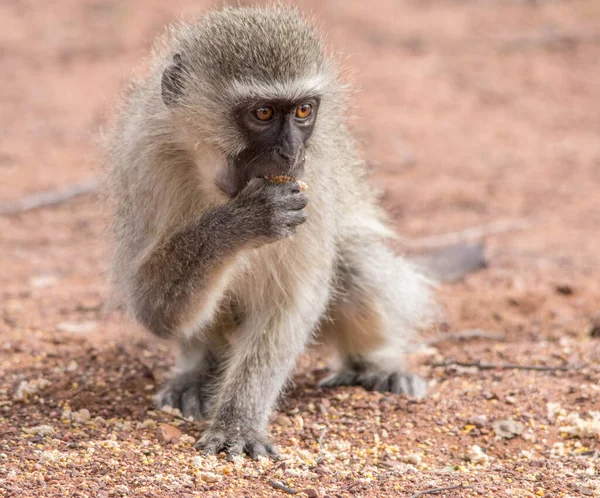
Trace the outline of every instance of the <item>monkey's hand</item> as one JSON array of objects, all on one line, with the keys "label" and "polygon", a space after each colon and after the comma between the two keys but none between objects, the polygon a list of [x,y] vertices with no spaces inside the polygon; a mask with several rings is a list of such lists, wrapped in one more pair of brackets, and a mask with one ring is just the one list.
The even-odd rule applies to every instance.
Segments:
[{"label": "monkey's hand", "polygon": [[205,454],[211,455],[215,455],[224,450],[227,455],[227,459],[231,461],[235,457],[244,453],[256,461],[260,457],[269,457],[275,459],[280,458],[266,435],[260,433],[255,430],[237,423],[233,424],[227,424],[222,421],[216,421],[203,434],[195,446],[199,450]]},{"label": "monkey's hand", "polygon": [[262,178],[254,178],[232,201],[235,206],[244,230],[253,242],[259,245],[276,241],[293,235],[297,226],[305,222],[307,218],[305,208],[308,202],[308,198],[301,190],[298,182],[290,182],[278,184],[270,182]]}]

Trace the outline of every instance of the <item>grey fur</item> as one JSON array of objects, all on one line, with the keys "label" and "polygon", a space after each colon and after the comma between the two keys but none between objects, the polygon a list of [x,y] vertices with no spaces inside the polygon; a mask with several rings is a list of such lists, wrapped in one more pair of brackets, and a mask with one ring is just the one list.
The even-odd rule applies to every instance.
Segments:
[{"label": "grey fur", "polygon": [[[326,55],[321,35],[295,9],[271,7],[263,8],[228,8],[210,13],[198,22],[176,24],[155,48],[149,75],[133,83],[119,112],[120,119],[107,140],[108,162],[107,191],[113,202],[114,280],[135,317],[156,335],[175,339],[183,346],[178,373],[159,395],[159,403],[175,405],[187,414],[213,419],[197,446],[208,454],[226,450],[230,456],[244,452],[253,457],[275,454],[267,436],[268,416],[300,353],[316,334],[337,347],[343,366],[325,385],[361,385],[366,388],[421,396],[423,384],[406,372],[403,357],[418,328],[430,324],[435,310],[427,279],[385,247],[385,238],[392,236],[346,125],[347,91],[335,62]],[[306,195],[299,192],[297,184],[274,185],[256,178],[232,200],[216,188],[216,179],[228,160],[247,147],[231,115],[238,102],[274,98],[294,100],[310,95],[320,97],[319,115],[307,144],[302,180],[310,186]]]}]

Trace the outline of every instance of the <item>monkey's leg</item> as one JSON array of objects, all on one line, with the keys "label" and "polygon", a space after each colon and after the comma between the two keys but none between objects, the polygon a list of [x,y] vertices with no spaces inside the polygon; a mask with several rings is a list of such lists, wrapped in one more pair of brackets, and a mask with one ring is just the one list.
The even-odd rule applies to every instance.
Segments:
[{"label": "monkey's leg", "polygon": [[221,360],[215,352],[204,345],[187,341],[181,345],[181,351],[178,359],[178,363],[173,376],[165,384],[157,396],[156,402],[159,407],[169,406],[179,409],[184,417],[192,417],[196,419],[202,419],[208,416],[207,406],[211,391],[219,374]]},{"label": "monkey's leg", "polygon": [[203,419],[209,416],[209,401],[213,393],[223,366],[224,358],[228,353],[229,348],[228,335],[241,324],[235,313],[231,303],[229,309],[223,307],[221,311],[215,318],[215,323],[197,336],[180,339],[179,346],[180,350],[173,376],[164,385],[156,398],[156,402],[159,407],[170,406],[179,409],[186,418],[190,416],[196,419]]},{"label": "monkey's leg", "polygon": [[294,365],[297,357],[303,349],[314,325],[299,315],[263,311],[267,316],[259,318],[249,317],[240,330],[239,340],[235,344],[218,386],[215,390],[215,397],[211,402],[211,412],[212,424],[195,446],[207,454],[215,454],[225,450],[230,458],[245,453],[255,459],[260,456],[276,456],[276,452],[269,440],[267,433],[268,419],[276,400]]},{"label": "monkey's leg", "polygon": [[341,369],[320,382],[323,387],[358,385],[370,390],[403,394],[419,397],[426,395],[427,382],[406,370],[405,356],[419,326],[428,324],[436,311],[426,279],[401,258],[396,257],[382,244],[371,242],[347,247],[341,256],[337,268],[337,297],[331,308],[329,319],[322,327],[323,338],[335,346],[340,356]]}]

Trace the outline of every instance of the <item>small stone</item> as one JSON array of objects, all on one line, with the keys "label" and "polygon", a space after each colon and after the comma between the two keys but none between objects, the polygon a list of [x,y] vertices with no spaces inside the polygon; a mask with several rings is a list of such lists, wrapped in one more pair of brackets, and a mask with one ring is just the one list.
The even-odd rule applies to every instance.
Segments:
[{"label": "small stone", "polygon": [[585,496],[593,496],[594,492],[594,490],[590,487],[582,485],[580,485],[578,490],[579,490],[580,493]]},{"label": "small stone", "polygon": [[193,437],[186,434],[183,434],[181,437],[179,442],[182,444],[191,444],[195,443],[196,440]]},{"label": "small stone", "polygon": [[161,424],[157,432],[157,436],[159,441],[164,444],[173,443],[178,443],[182,435],[181,431],[175,427],[167,424]]},{"label": "small stone", "polygon": [[505,398],[505,402],[508,404],[512,405],[516,404],[517,401],[515,397],[513,396],[506,396]]},{"label": "small stone", "polygon": [[301,491],[306,494],[308,498],[318,498],[319,496],[318,491],[312,488],[307,488]]},{"label": "small stone", "polygon": [[500,420],[493,423],[492,426],[497,436],[508,439],[514,438],[514,437],[522,434],[524,430],[524,427],[522,423],[510,419],[508,420]]},{"label": "small stone", "polygon": [[202,472],[200,473],[200,477],[204,482],[211,483],[215,483],[220,481],[223,477],[212,472]]},{"label": "small stone", "polygon": [[555,289],[558,294],[565,295],[571,295],[575,292],[574,291],[571,285],[564,283],[560,284],[556,284]]},{"label": "small stone", "polygon": [[51,436],[55,434],[55,431],[53,427],[49,425],[41,425],[28,428],[21,429],[27,434],[32,434],[40,436]]},{"label": "small stone", "polygon": [[19,401],[24,400],[28,398],[32,395],[44,389],[52,383],[45,379],[41,378],[30,381],[23,381],[18,385],[14,399]]},{"label": "small stone", "polygon": [[155,428],[156,424],[155,420],[151,419],[146,419],[142,422],[137,422],[136,427],[137,430],[151,428]]},{"label": "small stone", "polygon": [[279,415],[275,420],[275,423],[283,427],[288,427],[292,426],[292,422],[290,421],[289,417],[283,415]]},{"label": "small stone", "polygon": [[302,416],[298,415],[297,414],[294,418],[295,425],[296,425],[298,429],[302,431],[304,428],[304,420]]},{"label": "small stone", "polygon": [[91,419],[91,415],[88,409],[82,409],[78,411],[71,414],[71,418],[74,422],[82,424],[90,420]]},{"label": "small stone", "polygon": [[88,333],[93,331],[98,325],[98,323],[94,321],[85,321],[81,322],[62,322],[57,325],[57,330],[68,333]]},{"label": "small stone", "polygon": [[467,425],[472,425],[478,428],[480,428],[485,427],[488,423],[488,419],[486,415],[474,415],[467,420]]},{"label": "small stone", "polygon": [[489,463],[489,458],[487,454],[477,445],[473,445],[467,452],[467,457],[473,464],[480,465],[485,465]]},{"label": "small stone", "polygon": [[422,459],[421,455],[416,453],[411,453],[413,454],[408,454],[403,456],[402,459],[405,463],[408,463],[414,465],[418,465],[421,463]]},{"label": "small stone", "polygon": [[39,289],[50,287],[57,283],[58,280],[56,276],[50,275],[41,275],[30,278],[29,283],[32,287]]},{"label": "small stone", "polygon": [[125,494],[129,493],[129,488],[125,485],[118,485],[114,487],[114,491],[121,494]]}]

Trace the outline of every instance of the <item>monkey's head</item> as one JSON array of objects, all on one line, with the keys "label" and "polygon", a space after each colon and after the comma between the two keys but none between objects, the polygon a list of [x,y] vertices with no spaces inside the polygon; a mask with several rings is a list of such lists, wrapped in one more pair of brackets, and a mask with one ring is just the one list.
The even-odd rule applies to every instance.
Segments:
[{"label": "monkey's head", "polygon": [[198,157],[216,152],[222,161],[216,160],[213,181],[227,196],[233,197],[254,177],[281,175],[301,178],[317,137],[327,126],[326,109],[338,104],[337,66],[325,55],[321,36],[294,8],[229,8],[211,13],[195,25],[178,25],[172,29],[167,63],[162,61],[161,96],[172,122],[179,129],[181,138]]}]

